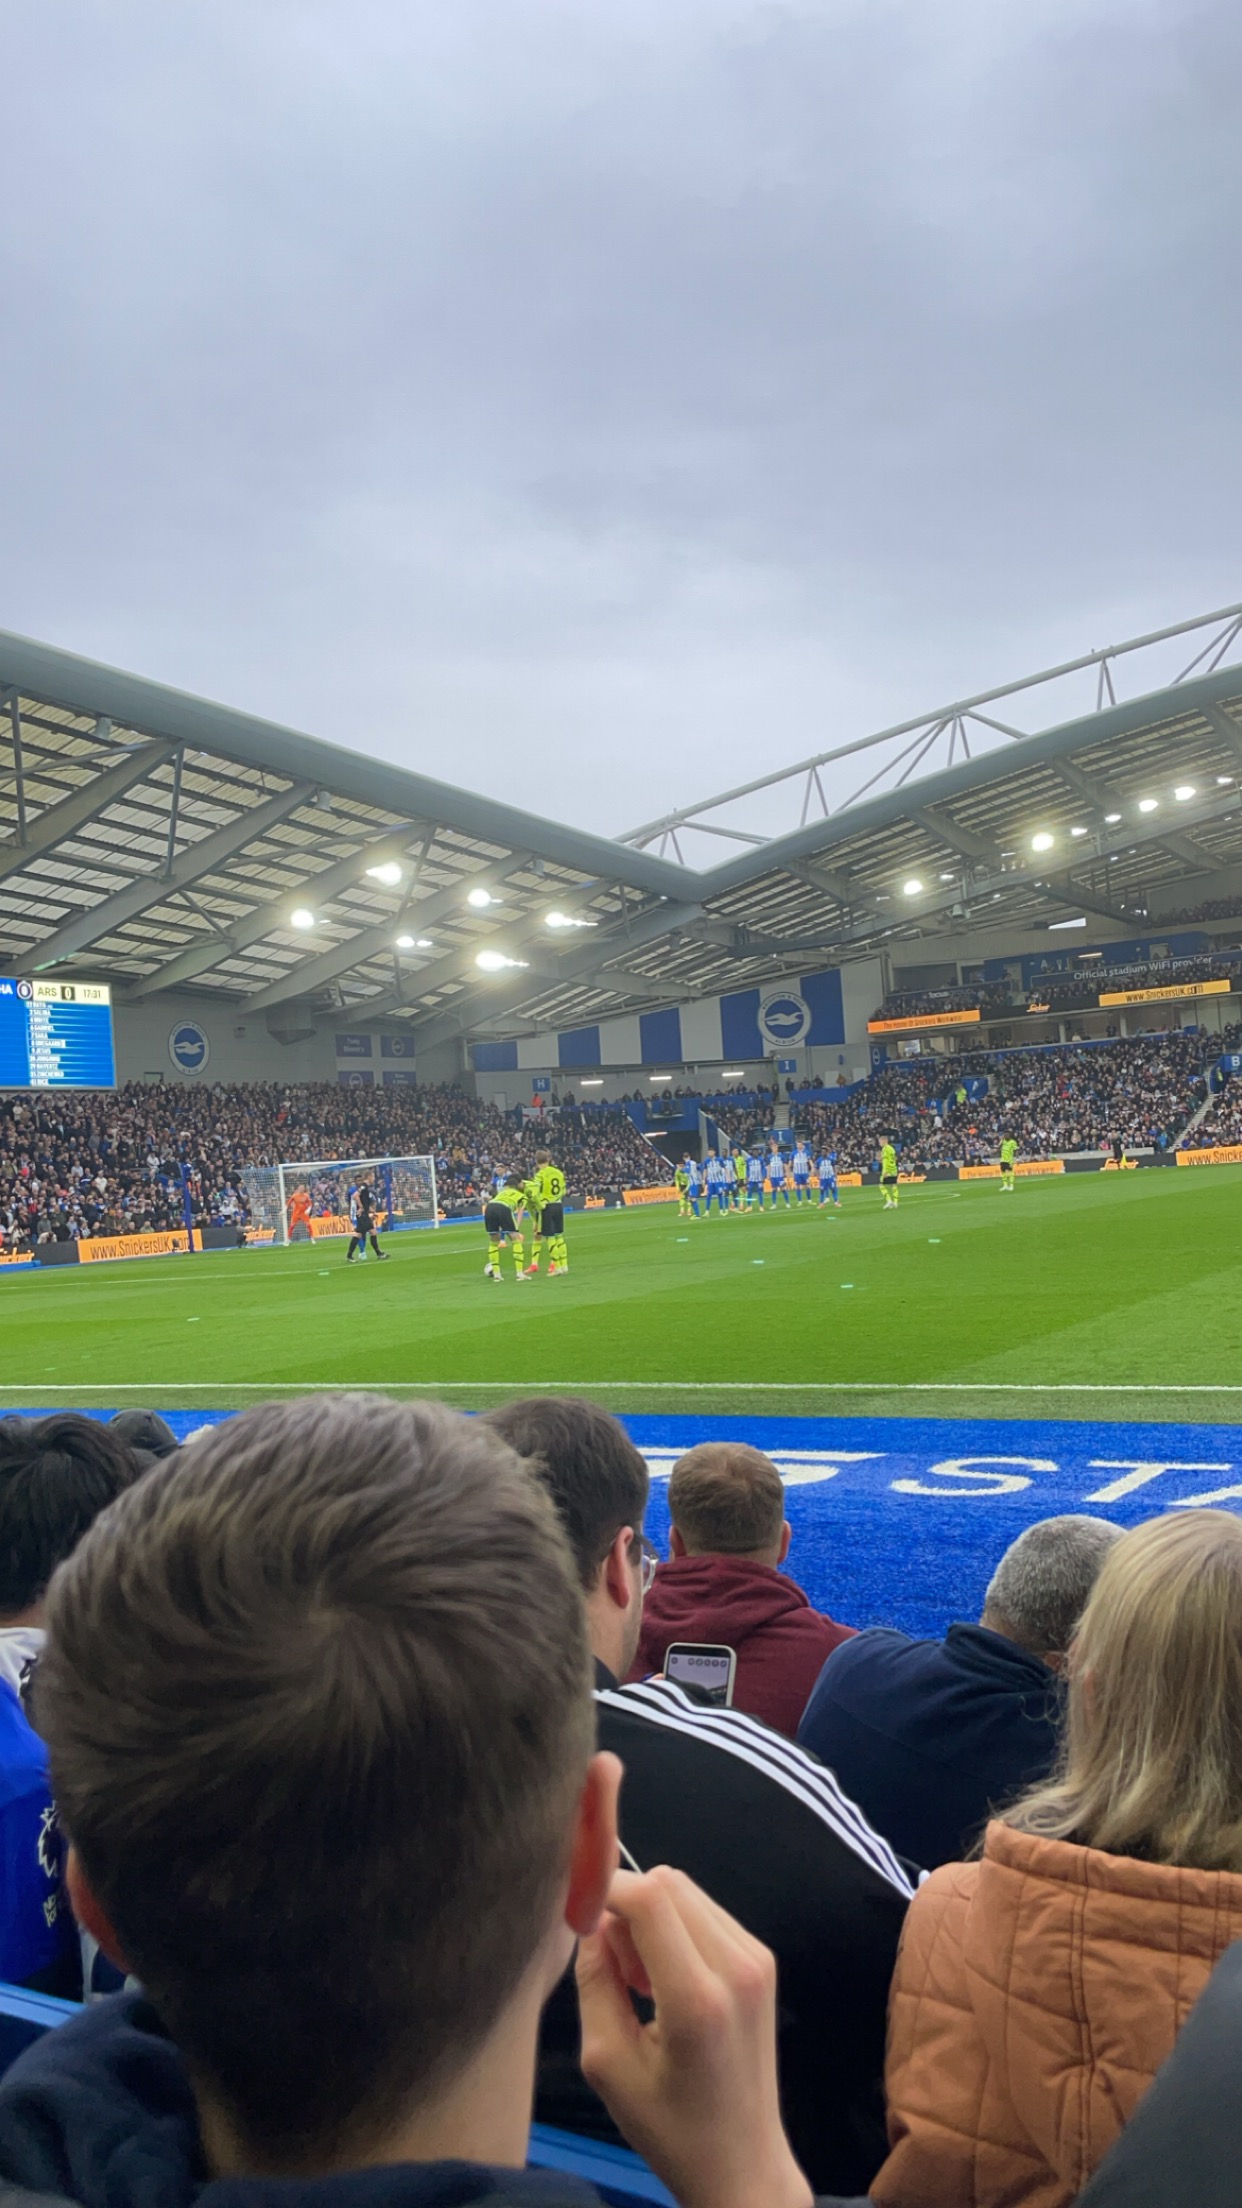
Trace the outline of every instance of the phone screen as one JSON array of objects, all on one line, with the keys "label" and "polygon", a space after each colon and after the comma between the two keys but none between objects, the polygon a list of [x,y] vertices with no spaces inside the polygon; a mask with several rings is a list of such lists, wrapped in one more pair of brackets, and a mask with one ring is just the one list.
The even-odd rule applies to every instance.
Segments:
[{"label": "phone screen", "polygon": [[732,1697],[734,1654],[730,1648],[724,1646],[683,1644],[671,1646],[666,1652],[664,1668],[666,1677],[677,1684],[690,1689],[713,1706],[729,1707]]}]

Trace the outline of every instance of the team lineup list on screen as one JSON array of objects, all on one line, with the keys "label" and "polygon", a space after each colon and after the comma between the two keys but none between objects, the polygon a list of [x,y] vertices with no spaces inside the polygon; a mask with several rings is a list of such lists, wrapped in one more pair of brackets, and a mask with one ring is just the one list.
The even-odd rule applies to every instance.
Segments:
[{"label": "team lineup list on screen", "polygon": [[115,1065],[110,988],[102,984],[0,978],[0,1089],[115,1088]]}]

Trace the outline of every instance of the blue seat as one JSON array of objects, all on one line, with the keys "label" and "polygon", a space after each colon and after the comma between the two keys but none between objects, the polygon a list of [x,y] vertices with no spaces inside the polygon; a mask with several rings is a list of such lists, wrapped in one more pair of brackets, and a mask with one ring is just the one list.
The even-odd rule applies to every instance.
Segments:
[{"label": "blue seat", "polygon": [[529,2167],[555,2170],[593,2184],[604,2200],[618,2208],[650,2208],[650,2204],[659,2204],[659,2208],[675,2208],[673,2196],[640,2157],[623,2147],[574,2135],[545,2125],[533,2124],[528,2157]]},{"label": "blue seat", "polygon": [[[547,2126],[533,2125],[531,2135],[528,2166],[566,2173],[593,2184],[611,2208],[673,2208],[673,2198],[640,2158],[624,2148],[572,2135]],[[0,2074],[37,2038],[80,2012],[79,2005],[0,1982]]]},{"label": "blue seat", "polygon": [[0,1981],[0,2073],[7,2069],[26,2048],[47,2031],[55,2028],[80,2011],[76,2003],[28,1991],[20,1987]]}]

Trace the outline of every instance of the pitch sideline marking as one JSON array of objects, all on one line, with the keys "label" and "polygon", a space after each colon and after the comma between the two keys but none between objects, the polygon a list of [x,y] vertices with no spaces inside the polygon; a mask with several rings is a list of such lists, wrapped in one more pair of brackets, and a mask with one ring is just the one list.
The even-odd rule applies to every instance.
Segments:
[{"label": "pitch sideline marking", "polygon": [[926,1392],[939,1393],[1009,1392],[1020,1393],[1168,1393],[1178,1395],[1242,1393],[1242,1383],[924,1383],[848,1382],[804,1383],[675,1382],[636,1380],[540,1380],[480,1381],[420,1379],[309,1382],[237,1382],[183,1383],[165,1382],[119,1383],[97,1379],[74,1384],[0,1383],[0,1393],[64,1393],[103,1389],[111,1393],[262,1392],[274,1389],[307,1392],[336,1392],[382,1388],[625,1390],[655,1392],[756,1392],[766,1394],[843,1392],[888,1393]]}]

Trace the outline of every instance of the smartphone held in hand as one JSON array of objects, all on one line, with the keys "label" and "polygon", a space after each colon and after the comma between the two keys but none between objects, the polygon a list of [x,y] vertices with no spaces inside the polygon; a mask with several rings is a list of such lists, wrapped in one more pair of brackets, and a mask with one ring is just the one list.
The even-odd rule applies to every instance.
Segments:
[{"label": "smartphone held in hand", "polygon": [[722,1644],[678,1642],[668,1645],[664,1658],[664,1677],[693,1693],[695,1698],[711,1707],[730,1707],[733,1699],[736,1656],[732,1647]]}]

